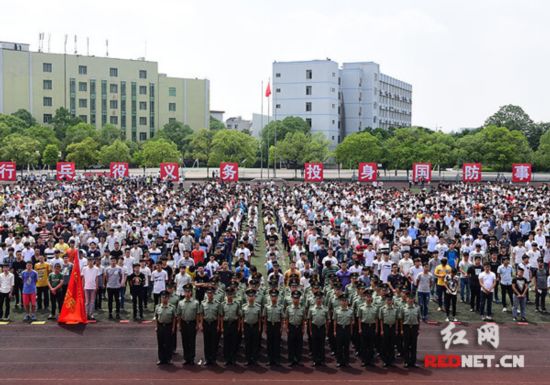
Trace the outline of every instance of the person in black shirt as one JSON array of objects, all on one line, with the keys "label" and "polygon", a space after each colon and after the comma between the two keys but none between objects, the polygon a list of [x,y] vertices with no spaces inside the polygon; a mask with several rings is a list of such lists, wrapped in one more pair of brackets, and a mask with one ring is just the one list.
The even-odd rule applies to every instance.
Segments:
[{"label": "person in black shirt", "polygon": [[195,295],[195,299],[200,302],[203,300],[207,289],[208,288],[210,279],[206,273],[202,264],[197,265],[197,272],[194,279],[195,289],[196,287]]},{"label": "person in black shirt", "polygon": [[[495,251],[490,254],[489,264],[490,266],[490,270],[494,273],[497,278],[497,286],[496,286],[498,289],[498,276],[497,272],[498,268],[501,264],[501,261],[498,256],[497,251]],[[496,303],[500,303],[499,299],[498,298],[498,290],[494,290],[494,302]]]},{"label": "person in black shirt", "polygon": [[22,253],[17,251],[16,256],[16,260],[13,262],[11,271],[14,275],[14,287],[13,291],[16,301],[16,307],[22,305],[22,292],[23,286],[22,273],[26,268],[26,264],[22,257]]},{"label": "person in black shirt", "polygon": [[[130,293],[132,297],[133,311],[133,315],[134,321],[143,320],[143,313],[144,293],[145,275],[140,272],[140,263],[133,263],[133,273],[127,277],[127,281],[130,287]],[[139,308],[139,319],[137,316],[138,306]]]},{"label": "person in black shirt", "polygon": [[398,271],[398,266],[397,264],[393,264],[391,269],[391,273],[387,276],[387,281],[390,286],[390,287],[394,292],[399,288],[403,287],[405,282],[405,277],[402,276]]},{"label": "person in black shirt", "polygon": [[483,267],[481,264],[481,257],[477,254],[474,259],[474,264],[468,268],[467,272],[469,279],[470,289],[471,293],[470,298],[470,302],[471,312],[479,312],[480,306],[480,291],[481,289],[478,276],[483,271]]}]

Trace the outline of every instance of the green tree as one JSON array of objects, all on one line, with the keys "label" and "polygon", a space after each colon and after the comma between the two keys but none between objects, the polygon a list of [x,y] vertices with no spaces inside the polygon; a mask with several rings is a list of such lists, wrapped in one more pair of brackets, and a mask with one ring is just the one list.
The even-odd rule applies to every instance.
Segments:
[{"label": "green tree", "polygon": [[55,166],[58,160],[59,160],[60,152],[59,148],[57,144],[50,144],[46,145],[44,150],[42,154],[42,164],[48,166]]},{"label": "green tree", "polygon": [[142,149],[135,154],[134,161],[142,167],[157,167],[164,162],[180,162],[181,158],[181,154],[178,149],[175,143],[172,142],[163,138],[158,138],[146,141],[142,145]]},{"label": "green tree", "polygon": [[550,122],[541,122],[539,123],[534,123],[529,126],[525,132],[525,135],[528,141],[530,146],[533,150],[537,150],[540,140],[541,136],[550,129]]},{"label": "green tree", "polygon": [[267,149],[275,144],[275,137],[277,138],[277,142],[283,140],[289,132],[302,132],[306,134],[309,134],[311,130],[309,126],[305,120],[299,117],[290,116],[280,120],[272,121],[263,128],[261,134],[261,139],[264,153]]},{"label": "green tree", "polygon": [[410,170],[414,162],[426,162],[431,161],[431,153],[429,147],[429,130],[417,127],[407,127],[397,129],[394,135],[385,142],[386,152],[386,161],[389,168]]},{"label": "green tree", "polygon": [[97,134],[97,136],[102,146],[103,145],[110,145],[115,141],[121,139],[121,133],[122,135],[121,129],[111,124],[107,124],[101,128]]},{"label": "green tree", "polygon": [[441,132],[430,132],[427,137],[426,149],[428,156],[428,161],[430,162],[435,166],[439,166],[440,171],[442,167],[453,166],[456,164],[456,159],[454,151],[455,145],[455,140],[453,136],[449,134]]},{"label": "green tree", "polygon": [[215,131],[224,129],[226,128],[224,123],[217,119],[212,117],[210,117],[209,126],[210,129]]},{"label": "green tree", "polygon": [[529,116],[521,107],[514,105],[506,105],[500,107],[498,111],[486,120],[484,126],[490,126],[505,127],[511,130],[517,130],[525,132],[528,128],[533,122]]},{"label": "green tree", "polygon": [[[209,159],[212,147],[212,142],[214,134],[214,131],[207,129],[200,129],[193,133],[190,141],[191,153],[192,158],[198,160],[202,163],[206,163],[208,168],[208,159]],[[208,169],[207,174],[208,176]]]},{"label": "green tree", "polygon": [[97,164],[98,158],[98,143],[93,137],[88,137],[81,141],[81,142],[69,144],[66,149],[67,153],[66,157],[67,161],[74,162],[77,168],[86,168]]},{"label": "green tree", "polygon": [[70,114],[69,110],[63,107],[59,107],[55,112],[52,122],[56,136],[60,141],[64,141],[66,132],[69,127],[74,126],[81,122],[80,119]]},{"label": "green tree", "polygon": [[157,138],[163,138],[173,142],[177,145],[178,150],[186,157],[191,156],[191,152],[190,143],[193,135],[193,131],[188,125],[184,125],[183,123],[178,121],[174,121],[164,125],[163,129],[158,132]]},{"label": "green tree", "polygon": [[17,165],[22,167],[28,165],[34,165],[38,163],[40,156],[39,148],[40,144],[37,140],[30,137],[19,134],[10,134],[2,140],[2,145],[0,148],[0,158],[3,160],[16,162]]},{"label": "green tree", "polygon": [[64,139],[65,146],[75,143],[79,143],[88,138],[90,138],[97,142],[97,132],[94,126],[90,124],[82,123],[82,122],[72,126],[68,127],[66,130],[65,141]]},{"label": "green tree", "polygon": [[99,151],[98,159],[99,163],[104,166],[108,166],[112,162],[131,162],[130,150],[126,143],[120,140],[121,139],[116,139],[112,144],[103,146]]},{"label": "green tree", "polygon": [[5,127],[1,130],[4,130],[6,126],[8,129],[6,137],[10,133],[14,134],[15,133],[22,134],[27,127],[27,123],[23,120],[16,116],[12,115],[0,114],[0,127]]},{"label": "green tree", "polygon": [[472,162],[475,163],[482,162],[483,160],[481,137],[478,133],[467,135],[461,137],[456,140],[456,145],[453,151],[453,156],[455,160],[456,165],[460,167],[464,163],[468,163]]},{"label": "green tree", "polygon": [[216,131],[212,140],[212,148],[209,157],[208,164],[211,166],[219,165],[220,162],[236,162],[243,167],[248,167],[255,164],[258,147],[258,143],[256,139],[239,131],[225,129]]},{"label": "green tree", "polygon": [[491,166],[498,170],[507,170],[511,169],[511,164],[519,162],[529,162],[532,158],[532,152],[525,136],[522,132],[515,130],[510,130],[505,127],[487,126],[476,135],[480,135],[479,141],[481,144],[481,152],[483,155],[483,161],[486,165]]},{"label": "green tree", "polygon": [[35,125],[28,128],[24,130],[24,135],[31,137],[39,141],[40,145],[39,151],[42,153],[45,149],[48,144],[53,144],[59,147],[60,143],[55,134],[52,128],[45,126],[39,125]]},{"label": "green tree", "polygon": [[540,138],[538,148],[534,156],[535,165],[538,169],[545,170],[550,170],[550,130],[547,130]]},{"label": "green tree", "polygon": [[30,127],[37,124],[36,120],[32,115],[30,112],[25,109],[20,109],[13,113],[12,112],[12,116],[14,116],[20,119],[25,122],[26,127]]},{"label": "green tree", "polygon": [[360,162],[383,162],[384,149],[379,138],[366,131],[364,132],[359,132],[346,136],[344,140],[336,147],[335,154],[336,160],[344,166],[342,167],[349,167],[356,168]]}]

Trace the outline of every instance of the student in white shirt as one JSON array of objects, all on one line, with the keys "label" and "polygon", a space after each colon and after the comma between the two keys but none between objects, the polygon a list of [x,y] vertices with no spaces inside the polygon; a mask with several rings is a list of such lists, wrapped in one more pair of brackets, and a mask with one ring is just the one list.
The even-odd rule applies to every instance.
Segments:
[{"label": "student in white shirt", "polygon": [[85,297],[85,302],[86,310],[88,318],[94,320],[95,299],[98,286],[99,269],[94,265],[93,259],[89,259],[86,266],[84,266],[81,273],[83,282]]},{"label": "student in white shirt", "polygon": [[[484,271],[480,273],[478,277],[479,279],[481,289],[480,294],[480,313],[483,320],[492,320],[492,306],[494,290],[497,283],[497,279],[495,274],[491,271],[489,262],[484,262]],[[485,316],[485,307],[486,309],[487,316]]]},{"label": "student in white shirt", "polygon": [[166,289],[166,284],[168,280],[168,275],[166,271],[162,269],[162,265],[160,262],[156,264],[156,268],[151,274],[151,279],[153,283],[153,291],[154,303],[155,307],[159,302],[160,298],[160,293]]}]

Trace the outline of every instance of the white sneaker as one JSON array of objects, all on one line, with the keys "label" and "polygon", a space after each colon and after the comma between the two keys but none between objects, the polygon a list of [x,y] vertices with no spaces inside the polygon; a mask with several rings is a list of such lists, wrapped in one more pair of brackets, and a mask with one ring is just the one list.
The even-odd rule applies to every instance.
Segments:
[{"label": "white sneaker", "polygon": [[450,322],[449,318],[447,317],[445,321],[448,322]]},{"label": "white sneaker", "polygon": [[439,307],[438,306],[437,311],[442,311],[441,307]]},{"label": "white sneaker", "polygon": [[486,319],[485,315],[484,317],[483,315],[481,318],[482,321],[485,321]]},{"label": "white sneaker", "polygon": [[453,322],[458,322],[458,319],[455,317],[453,320]]},{"label": "white sneaker", "polygon": [[503,312],[507,312],[507,308],[503,308],[502,311]]}]

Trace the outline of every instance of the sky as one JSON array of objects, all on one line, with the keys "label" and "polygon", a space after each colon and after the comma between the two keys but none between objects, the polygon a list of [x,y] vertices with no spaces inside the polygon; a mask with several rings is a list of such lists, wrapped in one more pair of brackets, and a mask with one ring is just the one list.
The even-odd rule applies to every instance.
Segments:
[{"label": "sky", "polygon": [[211,90],[210,109],[226,111],[225,118],[240,115],[247,119],[261,108],[261,81],[268,82],[273,61],[309,60],[330,58],[336,62],[378,61],[382,72],[413,84],[412,124],[448,131],[481,126],[485,119],[505,104],[518,104],[536,121],[550,121],[550,45],[547,40],[550,35],[550,2],[543,0],[389,0],[385,1],[357,0],[160,0],[156,1],[128,0],[74,0],[26,1],[4,0],[1,7],[0,40],[30,43],[32,51],[38,49],[38,36],[41,31],[50,36],[50,52],[63,52],[64,34],[70,35],[68,53],[74,50],[73,36],[78,35],[78,53],[86,54],[86,38],[90,37],[90,54],[102,57],[105,53],[105,39],[109,40],[110,57],[141,58],[159,62],[159,72],[178,77],[209,78]]}]

